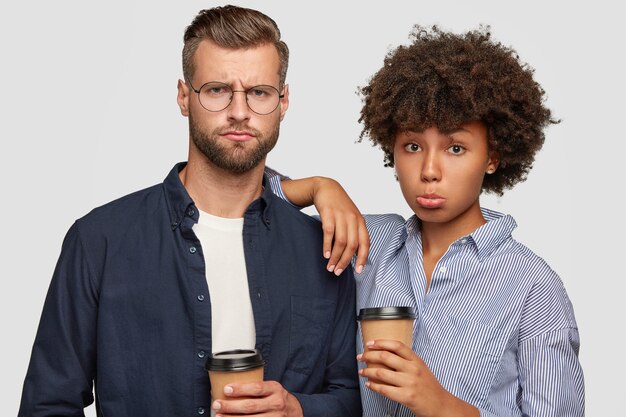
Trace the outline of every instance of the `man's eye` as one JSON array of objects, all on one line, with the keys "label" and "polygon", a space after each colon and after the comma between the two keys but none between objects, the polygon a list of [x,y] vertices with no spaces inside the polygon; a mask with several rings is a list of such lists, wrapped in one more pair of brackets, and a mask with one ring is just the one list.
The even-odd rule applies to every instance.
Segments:
[{"label": "man's eye", "polygon": [[407,152],[418,152],[420,149],[419,145],[414,143],[410,143],[406,145],[404,147]]}]

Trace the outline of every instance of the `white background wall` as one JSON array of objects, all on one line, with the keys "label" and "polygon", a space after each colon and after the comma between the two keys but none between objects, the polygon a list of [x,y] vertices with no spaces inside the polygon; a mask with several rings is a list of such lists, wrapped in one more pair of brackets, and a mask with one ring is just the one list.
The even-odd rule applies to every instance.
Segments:
[{"label": "white background wall", "polygon": [[[388,48],[405,42],[413,23],[434,24],[459,32],[490,23],[495,39],[514,47],[536,70],[536,78],[548,93],[547,103],[564,122],[547,130],[547,141],[527,181],[501,198],[483,198],[483,205],[513,214],[520,226],[515,236],[545,258],[562,277],[575,308],[582,341],[580,357],[586,374],[588,416],[624,416],[622,404],[625,368],[622,355],[624,306],[622,294],[623,204],[616,199],[623,193],[623,99],[625,95],[622,21],[614,2],[599,0],[578,7],[565,1],[488,2],[484,1],[388,1],[374,3],[335,0],[311,2],[242,1],[238,4],[259,9],[276,19],[292,52],[289,76],[291,103],[277,149],[270,155],[269,165],[293,177],[321,174],[339,179],[365,213],[395,212],[409,214],[390,169],[382,167],[382,153],[365,142],[358,145],[360,98],[354,93],[379,67]],[[116,197],[161,181],[174,163],[186,159],[187,139],[186,120],[179,114],[175,99],[183,31],[199,9],[217,5],[213,2],[170,2],[165,6],[138,0],[98,2],[37,0],[3,5],[0,14],[0,71],[1,209],[0,318],[2,325],[0,414],[16,415],[24,377],[44,298],[65,231],[77,217]]]}]

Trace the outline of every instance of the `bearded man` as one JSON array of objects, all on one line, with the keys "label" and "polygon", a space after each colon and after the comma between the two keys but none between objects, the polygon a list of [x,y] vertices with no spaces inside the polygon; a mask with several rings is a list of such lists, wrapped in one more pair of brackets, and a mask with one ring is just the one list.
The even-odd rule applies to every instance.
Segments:
[{"label": "bearded man", "polygon": [[[266,156],[278,140],[280,123],[289,107],[289,91],[286,79],[288,50],[273,19],[257,11],[231,6],[202,10],[184,33],[183,80],[178,80],[178,106],[189,121],[189,161],[175,165],[163,183],[129,195],[98,208],[76,221],[66,236],[46,300],[23,389],[20,416],[80,416],[95,399],[97,415],[119,417],[216,415],[313,416],[361,416],[356,362],[354,280],[349,266],[337,280],[321,253],[323,235],[320,223],[272,194],[264,172]],[[257,350],[265,361],[264,382],[226,385],[224,400],[211,401],[211,388],[205,365],[210,354],[236,349]]]}]

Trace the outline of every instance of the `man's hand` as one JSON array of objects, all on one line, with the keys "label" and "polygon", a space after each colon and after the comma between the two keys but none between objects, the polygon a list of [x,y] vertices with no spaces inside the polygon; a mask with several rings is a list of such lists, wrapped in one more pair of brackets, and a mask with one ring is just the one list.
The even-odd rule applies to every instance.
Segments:
[{"label": "man's hand", "polygon": [[294,204],[301,206],[307,206],[314,204],[320,216],[323,230],[323,256],[328,259],[327,269],[339,276],[350,263],[356,252],[355,271],[361,273],[365,265],[369,251],[370,242],[364,219],[359,210],[340,184],[331,178],[319,177],[312,177],[298,180],[286,180],[282,182],[283,191],[286,197]]},{"label": "man's hand", "polygon": [[369,389],[406,406],[418,417],[459,416],[468,417],[479,416],[479,410],[468,403],[456,397],[444,389],[426,364],[409,348],[403,342],[388,340],[367,341],[368,352],[358,355],[357,359],[368,364],[376,364],[383,365],[391,369],[377,368],[363,368],[358,373],[363,377],[368,378],[366,385]]},{"label": "man's hand", "polygon": [[264,381],[241,384],[229,384],[225,386],[224,393],[227,399],[214,401],[212,406],[216,413],[216,417],[227,417],[241,415],[254,415],[261,414],[268,417],[303,417],[303,412],[299,402],[295,397],[284,389],[281,384],[275,381]]}]

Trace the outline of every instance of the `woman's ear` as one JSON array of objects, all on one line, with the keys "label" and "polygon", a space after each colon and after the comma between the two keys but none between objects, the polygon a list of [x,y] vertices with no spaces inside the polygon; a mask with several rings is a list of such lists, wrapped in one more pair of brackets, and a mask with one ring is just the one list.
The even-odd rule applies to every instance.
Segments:
[{"label": "woman's ear", "polygon": [[497,169],[499,165],[499,156],[497,152],[491,152],[490,155],[486,169],[486,173],[489,174],[493,174]]}]

